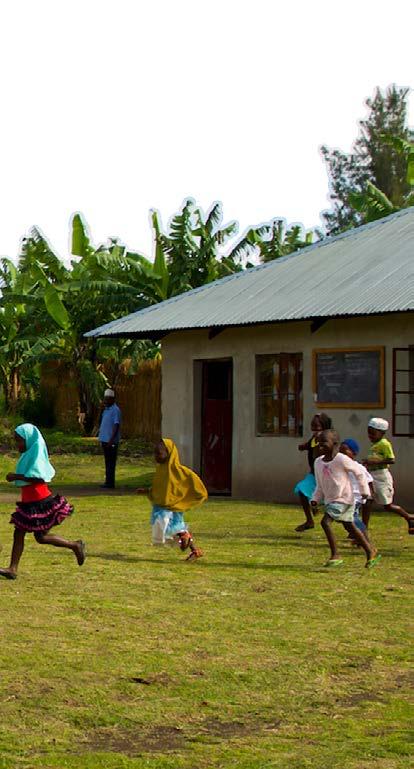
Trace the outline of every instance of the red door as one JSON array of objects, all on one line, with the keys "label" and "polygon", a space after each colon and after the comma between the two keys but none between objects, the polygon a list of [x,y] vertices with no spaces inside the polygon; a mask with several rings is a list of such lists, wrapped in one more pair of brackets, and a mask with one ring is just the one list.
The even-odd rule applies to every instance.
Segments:
[{"label": "red door", "polygon": [[203,361],[202,415],[201,462],[201,474],[209,493],[227,495],[231,494],[232,449],[232,360],[216,360],[214,361]]}]

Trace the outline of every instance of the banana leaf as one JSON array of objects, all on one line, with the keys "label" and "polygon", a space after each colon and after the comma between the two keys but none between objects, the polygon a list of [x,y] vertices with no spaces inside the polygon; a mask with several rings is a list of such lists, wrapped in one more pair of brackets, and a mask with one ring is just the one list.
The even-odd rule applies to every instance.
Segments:
[{"label": "banana leaf", "polygon": [[46,308],[49,314],[61,328],[66,329],[70,326],[70,319],[66,309],[60,298],[58,293],[54,287],[50,284],[45,288],[44,299]]}]

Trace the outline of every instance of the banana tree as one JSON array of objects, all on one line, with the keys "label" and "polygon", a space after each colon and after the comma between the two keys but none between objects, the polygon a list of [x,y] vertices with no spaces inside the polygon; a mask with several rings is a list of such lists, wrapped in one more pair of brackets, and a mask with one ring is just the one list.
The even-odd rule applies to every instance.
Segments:
[{"label": "banana tree", "polygon": [[263,238],[259,244],[260,254],[262,262],[267,262],[292,253],[313,243],[314,233],[312,230],[306,232],[300,225],[291,225],[288,229],[283,219],[274,219],[270,224],[270,228],[269,237]]},{"label": "banana tree", "polygon": [[[122,358],[131,357],[134,363],[138,358],[157,353],[159,349],[150,344],[132,343],[124,340],[110,343],[85,338],[84,333],[91,328],[158,301],[162,298],[163,276],[156,271],[162,267],[159,262],[153,264],[141,254],[128,251],[122,243],[114,239],[96,248],[92,245],[88,230],[80,214],[75,214],[72,221],[72,251],[74,258],[63,282],[52,286],[66,313],[66,318],[53,315],[58,327],[54,334],[39,340],[36,351],[42,360],[57,358],[73,372],[77,384],[80,411],[83,415],[83,427],[88,434],[95,428],[103,391],[108,382],[104,368],[111,360],[114,370],[111,384],[115,384],[116,372]],[[47,307],[51,314],[51,305]]]},{"label": "banana tree", "polygon": [[215,202],[205,215],[191,198],[185,200],[180,210],[172,217],[168,229],[163,231],[160,224],[158,212],[152,211],[152,222],[154,234],[155,248],[154,274],[162,279],[157,288],[161,300],[203,285],[216,279],[243,269],[242,258],[255,251],[255,245],[245,239],[227,253],[223,247],[228,241],[236,235],[238,227],[237,222],[232,221],[222,227],[223,214],[221,203]]},{"label": "banana tree", "polygon": [[401,155],[405,157],[407,165],[406,168],[406,181],[411,188],[411,191],[401,197],[398,204],[393,204],[384,192],[371,182],[367,182],[362,192],[358,193],[352,193],[349,198],[351,206],[360,213],[363,214],[364,222],[370,222],[387,216],[400,210],[414,205],[414,143],[409,141],[402,137],[382,135],[383,143],[391,145]]},{"label": "banana tree", "polygon": [[35,367],[38,361],[33,350],[40,333],[47,333],[48,327],[53,326],[52,315],[57,316],[59,309],[55,301],[55,292],[53,287],[40,299],[39,283],[48,281],[38,264],[31,271],[29,256],[25,246],[17,267],[11,260],[5,259],[1,260],[0,277],[1,296],[0,301],[0,377],[2,382],[7,410],[16,411],[21,395],[22,380],[30,369]]}]

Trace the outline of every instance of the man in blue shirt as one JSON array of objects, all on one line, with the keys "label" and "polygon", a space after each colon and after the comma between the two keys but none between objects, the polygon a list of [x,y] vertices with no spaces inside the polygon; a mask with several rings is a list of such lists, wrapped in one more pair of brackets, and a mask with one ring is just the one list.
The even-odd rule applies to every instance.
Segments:
[{"label": "man in blue shirt", "polygon": [[104,395],[104,408],[102,413],[98,437],[101,443],[105,460],[105,482],[102,488],[115,488],[115,470],[120,436],[121,412],[115,402],[115,392],[111,389],[106,389]]}]

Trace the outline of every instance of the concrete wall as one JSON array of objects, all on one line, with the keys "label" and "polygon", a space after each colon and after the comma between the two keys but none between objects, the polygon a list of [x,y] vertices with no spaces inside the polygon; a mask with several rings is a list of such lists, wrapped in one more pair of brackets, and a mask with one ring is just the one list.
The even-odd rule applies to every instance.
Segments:
[{"label": "concrete wall", "polygon": [[[233,396],[234,400],[233,447],[233,497],[291,502],[296,501],[292,491],[295,484],[307,471],[306,455],[297,449],[300,438],[285,436],[257,436],[255,422],[256,408],[255,355],[297,351],[303,354],[303,384],[304,436],[308,437],[311,418],[317,409],[314,404],[312,388],[312,352],[314,348],[377,346],[385,346],[385,409],[374,410],[376,415],[392,420],[392,348],[414,344],[414,316],[406,314],[329,321],[312,335],[309,321],[232,329],[228,329],[209,341],[207,329],[169,334],[162,342],[163,364],[162,408],[163,435],[173,438],[179,447],[183,462],[197,470],[199,465],[198,439],[199,427],[199,386],[195,361],[225,357],[233,359]],[[393,438],[390,428],[389,436],[393,443],[397,458],[393,473],[397,488],[396,498],[414,510],[414,488],[412,482],[414,463],[414,438]],[[336,408],[327,410],[341,436],[355,438],[361,445],[361,456],[366,455],[369,445],[366,433],[367,420],[375,413],[369,409]]]}]

